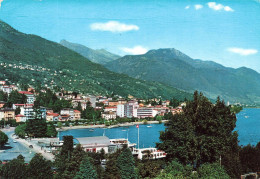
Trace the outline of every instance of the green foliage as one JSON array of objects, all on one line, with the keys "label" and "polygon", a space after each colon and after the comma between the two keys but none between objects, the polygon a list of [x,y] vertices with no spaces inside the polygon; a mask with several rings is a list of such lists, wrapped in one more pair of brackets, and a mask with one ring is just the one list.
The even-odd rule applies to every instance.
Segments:
[{"label": "green foliage", "polygon": [[73,136],[63,136],[63,140],[64,142],[60,153],[62,153],[60,154],[67,157],[65,158],[70,158],[71,155],[73,150],[73,144],[74,146],[73,140]]},{"label": "green foliage", "polygon": [[1,176],[5,178],[18,179],[22,179],[27,178],[27,168],[25,164],[24,165],[24,160],[20,157],[18,156],[19,158],[11,160],[11,161],[2,166],[1,175]]},{"label": "green foliage", "polygon": [[36,101],[34,103],[34,108],[39,108],[41,106],[47,107],[53,109],[54,112],[60,112],[61,109],[66,108],[72,108],[71,101],[66,100],[62,99],[58,99],[54,92],[52,92],[49,88],[48,90],[47,88],[46,93],[40,92],[38,96],[37,94]]},{"label": "green foliage", "polygon": [[242,109],[243,111],[243,107],[239,105],[232,105],[230,110],[232,110],[230,111],[236,114],[240,112]]},{"label": "green foliage", "polygon": [[2,146],[8,142],[8,137],[4,132],[0,131],[0,146]]},{"label": "green foliage", "polygon": [[58,128],[62,128],[62,122],[58,122],[57,125]]},{"label": "green foliage", "polygon": [[120,176],[119,168],[117,166],[117,159],[121,152],[120,150],[115,151],[117,152],[108,155],[106,164],[105,175],[104,174],[105,178],[106,179],[121,179]]},{"label": "green foliage", "polygon": [[21,124],[15,128],[15,134],[21,138],[25,138],[26,132],[25,133],[26,129],[26,124]]},{"label": "green foliage", "polygon": [[51,179],[53,176],[52,165],[51,161],[44,159],[42,155],[38,154],[35,154],[35,155],[31,160],[28,167],[28,173],[31,178],[44,179]]},{"label": "green foliage", "polygon": [[49,125],[48,123],[46,135],[49,137],[56,137],[58,133],[56,130],[56,127],[52,124],[54,123],[50,123]]},{"label": "green foliage", "polygon": [[71,155],[71,156],[70,160],[65,160],[68,162],[66,162],[63,160],[61,160],[61,165],[65,166],[64,170],[62,171],[60,179],[61,178],[73,178],[79,170],[79,167],[81,163],[85,155],[86,157],[86,151],[85,153],[80,145],[77,145],[75,149],[73,151]]},{"label": "green foliage", "polygon": [[97,111],[92,107],[91,106],[90,102],[88,102],[87,105],[86,109],[81,113],[81,118],[85,119],[89,119],[93,121],[91,122],[95,122],[96,120],[97,119],[101,117],[101,112],[97,110]]},{"label": "green foliage", "polygon": [[260,142],[255,146],[248,145],[241,148],[239,154],[242,167],[243,174],[244,173],[246,173],[260,171]]},{"label": "green foliage", "polygon": [[11,92],[8,98],[8,100],[6,104],[4,105],[7,107],[12,107],[13,104],[25,104],[27,102],[27,98],[26,95],[18,93],[19,92],[15,90]]},{"label": "green foliage", "polygon": [[30,119],[26,121],[26,127],[25,131],[28,136],[31,137],[46,137],[47,135],[47,124],[45,120],[41,119]]},{"label": "green foliage", "polygon": [[162,142],[157,144],[157,147],[165,151],[169,160],[177,158],[182,164],[191,164],[197,167],[204,163],[212,163],[218,161],[220,157],[229,152],[238,153],[238,142],[237,135],[234,131],[236,120],[236,116],[231,112],[229,107],[225,106],[225,102],[218,100],[214,106],[206,97],[195,91],[193,100],[187,103],[186,107],[184,107],[183,112],[170,117],[170,121],[164,125],[166,125],[165,132],[161,132],[160,139]]},{"label": "green foliage", "polygon": [[143,124],[146,125],[148,124],[148,121],[147,120],[143,120]]},{"label": "green foliage", "polygon": [[4,91],[0,90],[0,101],[2,101],[7,102],[8,98],[8,94],[3,92]]},{"label": "green foliage", "polygon": [[90,161],[90,158],[86,156],[82,161],[80,165],[80,169],[78,173],[77,171],[76,177],[75,175],[74,179],[95,179],[97,178],[97,174],[93,166]]},{"label": "green foliage", "polygon": [[230,178],[228,174],[225,171],[223,167],[221,167],[218,163],[214,163],[212,164],[204,164],[198,169],[198,173],[200,178],[215,178],[228,179]]},{"label": "green foliage", "polygon": [[157,178],[157,179],[161,179],[168,178],[166,179],[174,178],[178,179],[191,178],[197,178],[197,174],[193,172],[193,168],[191,166],[187,165],[186,166],[181,164],[175,160],[172,160],[163,171]]},{"label": "green foliage", "polygon": [[159,160],[144,160],[146,161],[141,161],[137,164],[138,170],[138,171],[140,178],[154,178],[159,175],[159,174],[163,168],[164,162],[165,161]]},{"label": "green foliage", "polygon": [[29,83],[34,86],[44,86],[46,83],[51,88],[57,89],[62,88],[73,91],[79,91],[83,93],[96,94],[101,94],[105,95],[113,93],[126,97],[130,94],[140,98],[151,98],[159,96],[165,99],[175,96],[179,96],[183,98],[186,96],[191,96],[190,94],[157,82],[149,82],[132,78],[127,75],[115,73],[98,64],[94,63],[77,53],[63,46],[34,35],[29,35],[18,32],[4,22],[0,21],[0,40],[3,45],[1,47],[0,63],[13,64],[20,64],[24,67],[31,64],[36,70],[32,70],[17,68],[7,65],[7,67],[0,66],[0,79],[10,79],[13,83],[25,84]]},{"label": "green foliage", "polygon": [[20,114],[21,110],[20,107],[17,107],[15,110],[15,115],[16,115]]},{"label": "green foliage", "polygon": [[137,178],[137,175],[135,171],[135,162],[131,152],[128,148],[124,148],[119,156],[117,160],[117,167],[119,168],[119,172],[122,179],[130,179]]}]

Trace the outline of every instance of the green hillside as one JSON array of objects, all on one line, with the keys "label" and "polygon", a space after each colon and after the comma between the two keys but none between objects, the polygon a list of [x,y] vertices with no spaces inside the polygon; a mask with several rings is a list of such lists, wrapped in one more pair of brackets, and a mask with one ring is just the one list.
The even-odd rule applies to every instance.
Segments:
[{"label": "green hillside", "polygon": [[190,94],[156,82],[148,82],[141,80],[137,80],[126,75],[114,73],[108,70],[104,67],[98,64],[94,63],[77,53],[57,43],[49,41],[38,36],[25,34],[17,31],[4,22],[0,21],[0,79],[8,79],[15,83],[21,83],[51,87],[58,87],[90,94],[104,94],[104,95],[113,93],[123,96],[130,94],[136,97],[148,98],[161,96],[163,98],[170,98],[174,96],[178,98],[190,97]]},{"label": "green hillside", "polygon": [[83,45],[75,43],[72,43],[65,40],[61,40],[60,43],[62,45],[80,54],[88,59],[93,62],[101,64],[105,64],[106,63],[117,59],[121,57],[118,55],[113,54],[103,49],[94,50]]},{"label": "green hillside", "polygon": [[260,74],[251,69],[243,67],[238,69],[228,68],[214,62],[198,60],[193,59],[175,49],[160,49],[156,50],[152,50],[143,55],[131,55],[125,56],[115,61],[110,62],[106,64],[107,68],[115,72],[127,74],[132,77],[145,80],[161,82],[190,92],[197,90],[204,92],[210,98],[214,99],[219,96],[227,101],[234,102],[238,102],[250,104],[254,104],[255,103],[260,104]]}]

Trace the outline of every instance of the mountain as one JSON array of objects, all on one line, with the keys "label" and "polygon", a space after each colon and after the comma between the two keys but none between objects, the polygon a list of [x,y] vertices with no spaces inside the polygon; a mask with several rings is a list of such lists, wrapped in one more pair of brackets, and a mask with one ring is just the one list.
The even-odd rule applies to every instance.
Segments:
[{"label": "mountain", "polygon": [[78,53],[95,63],[104,64],[106,63],[117,59],[121,57],[118,55],[113,54],[103,49],[94,50],[83,45],[75,43],[72,43],[65,40],[61,40],[60,43],[62,45]]},{"label": "mountain", "polygon": [[148,82],[135,79],[123,74],[119,74],[108,70],[100,64],[93,63],[86,58],[75,52],[57,43],[49,41],[36,35],[31,35],[22,33],[14,29],[4,22],[0,21],[0,79],[7,79],[15,83],[30,84],[36,86],[44,86],[52,88],[63,88],[66,90],[71,90],[84,93],[105,95],[110,94],[117,94],[123,96],[130,94],[136,97],[145,98],[151,98],[160,96],[163,98],[168,98],[176,97],[180,99],[186,97],[191,97],[191,94],[179,90],[157,82]]},{"label": "mountain", "polygon": [[251,69],[243,67],[236,69],[226,67],[211,61],[204,61],[197,59],[193,59],[178,50],[172,48],[170,49],[149,50],[145,55],[128,55],[114,61],[107,63],[105,66],[109,69],[115,72],[126,74],[137,79],[140,79],[150,81],[155,81],[170,85],[189,92],[196,90],[202,91],[207,96],[214,99],[219,96],[226,101],[235,102],[239,102],[249,104],[255,103],[260,104],[260,74]]}]

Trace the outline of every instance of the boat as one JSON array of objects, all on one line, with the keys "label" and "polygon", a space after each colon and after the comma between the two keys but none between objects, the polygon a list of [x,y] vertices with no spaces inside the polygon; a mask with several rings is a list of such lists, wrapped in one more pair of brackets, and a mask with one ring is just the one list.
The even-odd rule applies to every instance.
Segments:
[{"label": "boat", "polygon": [[245,118],[248,118],[250,116],[245,116]]},{"label": "boat", "polygon": [[146,127],[150,128],[153,127],[151,125],[151,124]]},{"label": "boat", "polygon": [[125,131],[127,130],[123,130],[121,131]]},{"label": "boat", "polygon": [[93,129],[88,130],[91,132],[92,132],[95,130]]},{"label": "boat", "polygon": [[17,143],[17,141],[15,140],[13,140],[13,143]]}]

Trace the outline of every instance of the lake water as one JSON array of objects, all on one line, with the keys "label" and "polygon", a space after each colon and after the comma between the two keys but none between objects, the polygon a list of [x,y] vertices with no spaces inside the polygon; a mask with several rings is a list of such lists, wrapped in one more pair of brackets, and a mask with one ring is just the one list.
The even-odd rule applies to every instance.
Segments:
[{"label": "lake water", "polygon": [[[234,129],[238,131],[239,137],[239,145],[245,145],[249,144],[256,145],[259,140],[260,142],[260,109],[252,108],[246,108],[237,115],[237,127]],[[60,132],[60,138],[65,135],[71,135],[75,137],[75,138],[82,137],[102,136],[104,134],[111,139],[118,138],[128,138],[131,143],[137,143],[138,137],[138,129],[134,126],[130,126],[127,128],[123,127],[107,129],[99,128],[94,129],[94,131],[90,131],[89,129],[77,129]],[[159,142],[160,131],[166,130],[164,124],[151,124],[152,127],[146,127],[149,125],[139,125],[139,144],[140,148],[149,147],[155,147],[156,142]]]}]

